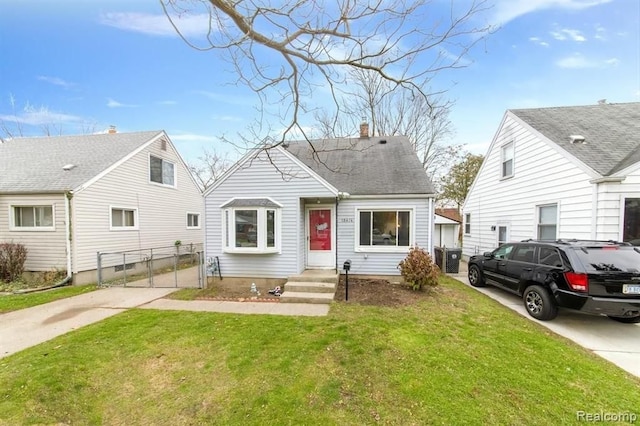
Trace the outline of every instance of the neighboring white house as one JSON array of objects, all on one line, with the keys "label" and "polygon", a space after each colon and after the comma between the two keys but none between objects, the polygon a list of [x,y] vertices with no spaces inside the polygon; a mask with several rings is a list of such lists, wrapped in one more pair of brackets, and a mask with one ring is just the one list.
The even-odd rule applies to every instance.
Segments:
[{"label": "neighboring white house", "polygon": [[219,257],[222,276],[230,277],[285,278],[308,269],[331,269],[341,271],[344,261],[351,260],[351,273],[365,275],[399,275],[398,263],[405,258],[411,246],[416,245],[432,251],[433,244],[434,190],[419,160],[406,137],[368,137],[365,124],[359,138],[332,139],[296,142],[248,153],[205,192],[206,230],[205,242],[207,257]]},{"label": "neighboring white house", "polygon": [[591,239],[629,241],[640,245],[640,103],[609,104],[603,103],[598,105],[507,110],[463,205],[463,255],[468,256],[490,250],[505,242],[527,239]]},{"label": "neighboring white house", "polygon": [[25,244],[28,252],[25,268],[29,271],[47,271],[56,268],[72,273],[76,283],[96,282],[97,252],[115,252],[173,245],[178,239],[183,244],[201,244],[203,239],[202,217],[204,206],[201,191],[166,133],[162,131],[12,139],[0,145],[0,241]]},{"label": "neighboring white house", "polygon": [[460,234],[460,223],[458,210],[454,208],[436,208],[435,212],[434,233],[433,243],[435,247],[458,248],[460,244],[459,238]]}]

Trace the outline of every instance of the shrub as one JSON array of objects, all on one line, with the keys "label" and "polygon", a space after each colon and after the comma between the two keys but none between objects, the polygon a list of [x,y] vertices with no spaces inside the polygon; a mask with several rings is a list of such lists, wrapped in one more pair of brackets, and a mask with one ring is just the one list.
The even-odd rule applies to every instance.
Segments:
[{"label": "shrub", "polygon": [[24,266],[27,255],[27,250],[24,245],[11,243],[0,243],[0,281],[8,282],[12,282],[20,278],[24,270]]},{"label": "shrub", "polygon": [[404,280],[411,286],[413,290],[422,290],[424,286],[433,287],[438,286],[438,279],[440,271],[439,267],[434,263],[428,252],[416,246],[411,248],[406,258],[399,263],[398,267]]}]

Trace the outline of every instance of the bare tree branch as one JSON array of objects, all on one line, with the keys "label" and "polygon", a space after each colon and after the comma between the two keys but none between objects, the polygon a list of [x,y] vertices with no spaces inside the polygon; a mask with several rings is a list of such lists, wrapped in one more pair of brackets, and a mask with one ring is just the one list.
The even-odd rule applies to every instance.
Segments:
[{"label": "bare tree branch", "polygon": [[[261,114],[274,114],[283,125],[277,137],[280,143],[293,137],[307,136],[303,120],[318,108],[319,90],[328,95],[335,105],[331,113],[334,120],[341,114],[340,93],[344,89],[350,69],[376,74],[389,90],[405,88],[428,104],[439,91],[431,91],[430,79],[441,72],[466,66],[465,58],[471,48],[493,29],[487,25],[478,25],[475,18],[488,8],[486,0],[473,0],[462,5],[452,0],[448,12],[437,15],[435,2],[427,0],[381,0],[365,1],[343,0],[284,0],[277,2],[249,0],[160,0],[165,13],[178,33],[186,43],[198,50],[219,50],[232,65],[239,81],[258,94]],[[202,40],[192,41],[180,32],[178,20],[180,16],[205,12],[209,17],[209,27]],[[251,140],[243,136],[244,141],[253,144],[264,139],[265,133],[261,138]],[[367,116],[374,117],[371,110]]]}]

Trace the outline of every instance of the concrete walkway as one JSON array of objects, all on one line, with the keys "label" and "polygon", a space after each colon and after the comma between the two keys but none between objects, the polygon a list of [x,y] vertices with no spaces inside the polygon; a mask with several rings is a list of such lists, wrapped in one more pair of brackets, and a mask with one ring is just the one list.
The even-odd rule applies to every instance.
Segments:
[{"label": "concrete walkway", "polygon": [[[44,342],[71,331],[102,320],[132,308],[250,314],[259,314],[301,316],[326,316],[329,311],[329,305],[294,303],[211,301],[187,301],[164,299],[165,296],[177,290],[175,287],[155,288],[142,287],[149,284],[145,279],[138,282],[128,283],[128,287],[112,287],[102,288],[92,292],[0,315],[0,358],[4,357]],[[153,282],[157,285],[171,285],[174,274],[164,274],[168,276],[157,276]],[[193,268],[182,272],[181,276],[192,279],[187,284],[197,283],[197,271]]]},{"label": "concrete walkway", "polygon": [[521,298],[505,291],[492,287],[475,288],[470,286],[466,273],[466,264],[457,275],[452,275],[452,277],[464,283],[522,315],[526,318],[543,326],[559,335],[569,339],[613,363],[624,370],[640,378],[640,324],[626,324],[618,323],[603,316],[588,315],[566,309],[560,309],[558,316],[553,321],[540,321],[533,318],[526,312]]},{"label": "concrete walkway", "polygon": [[176,290],[172,288],[167,289],[149,288],[124,288],[115,287],[101,289],[88,293],[0,315],[0,358],[4,357],[89,324],[94,323],[117,314],[131,308],[137,307],[163,297]]}]

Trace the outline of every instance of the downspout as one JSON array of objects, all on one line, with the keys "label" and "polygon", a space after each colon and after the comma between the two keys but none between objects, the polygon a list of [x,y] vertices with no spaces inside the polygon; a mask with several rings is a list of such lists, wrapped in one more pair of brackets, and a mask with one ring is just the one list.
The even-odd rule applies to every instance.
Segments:
[{"label": "downspout", "polygon": [[429,254],[433,256],[434,255],[433,244],[433,235],[435,228],[435,215],[433,207],[433,197],[429,197],[429,203],[430,225],[430,229],[428,237],[428,248]]},{"label": "downspout", "polygon": [[60,281],[50,286],[28,289],[17,290],[13,293],[20,294],[32,293],[40,291],[48,290],[68,285],[71,285],[72,279],[71,262],[71,221],[70,204],[73,194],[69,191],[64,193],[65,203],[65,217],[67,226],[66,227],[66,235],[65,237],[66,241],[67,263],[67,276]]},{"label": "downspout", "polygon": [[335,237],[334,241],[335,247],[335,270],[337,273],[338,269],[338,265],[339,263],[338,256],[338,221],[338,211],[339,197],[338,195],[335,199],[335,226],[334,224],[335,232]]}]

